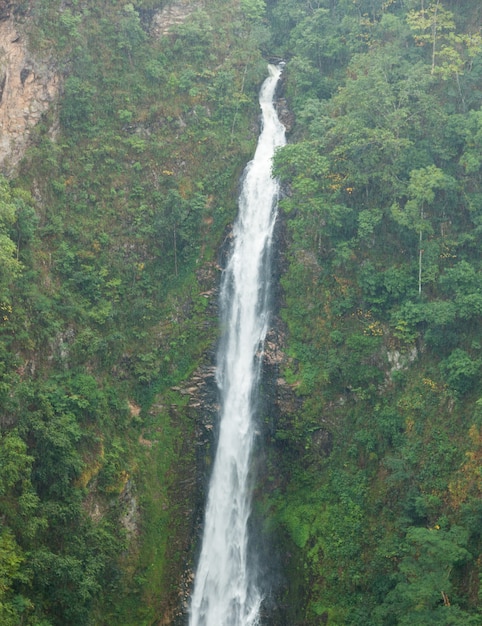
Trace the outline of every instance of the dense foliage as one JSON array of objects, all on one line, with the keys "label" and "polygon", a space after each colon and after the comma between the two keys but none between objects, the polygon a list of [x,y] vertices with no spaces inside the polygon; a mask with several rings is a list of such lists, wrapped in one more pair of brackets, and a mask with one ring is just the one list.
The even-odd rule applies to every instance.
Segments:
[{"label": "dense foliage", "polygon": [[255,141],[256,92],[266,69],[258,49],[264,31],[257,23],[257,3],[208,2],[203,6],[180,5],[184,15],[164,31],[157,26],[165,3],[140,0],[135,2],[38,0],[14,9],[33,53],[52,55],[63,86],[60,100],[35,129],[32,145],[14,179],[0,179],[0,353],[1,434],[0,439],[0,623],[7,625],[151,624],[179,606],[178,583],[188,562],[195,464],[194,421],[186,406],[188,398],[172,388],[190,376],[216,338],[208,294],[217,280],[216,255],[226,225],[235,212],[236,183]]},{"label": "dense foliage", "polygon": [[482,519],[480,469],[480,403],[482,286],[480,257],[482,112],[480,108],[482,65],[481,12],[479,2],[366,1],[295,2],[284,0],[270,4],[276,46],[289,58],[285,88],[296,119],[291,144],[277,153],[276,170],[287,190],[281,205],[288,221],[290,240],[288,267],[283,279],[285,299],[282,314],[288,330],[286,379],[300,399],[299,408],[282,416],[273,435],[275,466],[282,465],[286,479],[277,481],[266,506],[285,533],[283,549],[290,580],[284,598],[287,624],[481,624],[479,589]]},{"label": "dense foliage", "polygon": [[175,619],[183,570],[192,564],[196,424],[183,386],[213,347],[216,334],[212,289],[218,278],[216,255],[235,210],[236,184],[256,137],[256,91],[266,69],[262,54],[287,58],[283,90],[295,120],[288,145],[277,153],[275,168],[283,184],[282,216],[287,228],[286,264],[283,269],[281,313],[286,345],[282,372],[284,409],[266,419],[270,446],[259,505],[278,544],[285,585],[280,585],[272,622],[281,625],[468,625],[481,623],[480,588],[482,533],[481,263],[482,201],[482,12],[479,0],[235,0],[180,4],[185,15],[164,33],[157,19],[170,4],[160,0],[33,0],[14,7],[33,51],[53,53],[62,85],[62,97],[36,128],[32,145],[14,178],[0,180],[0,621],[7,626],[146,625]]}]

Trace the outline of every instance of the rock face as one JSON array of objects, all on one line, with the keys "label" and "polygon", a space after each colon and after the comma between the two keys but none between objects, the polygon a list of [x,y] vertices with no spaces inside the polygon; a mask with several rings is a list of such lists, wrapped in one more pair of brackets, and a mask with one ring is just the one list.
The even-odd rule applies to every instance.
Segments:
[{"label": "rock face", "polygon": [[189,15],[199,8],[200,4],[191,0],[178,0],[169,4],[155,14],[152,21],[151,28],[151,35],[155,37],[165,36],[169,33],[172,27],[182,23],[186,18]]},{"label": "rock face", "polygon": [[[10,175],[25,152],[32,128],[38,123],[42,116],[56,100],[60,90],[60,80],[50,60],[39,58],[28,50],[26,37],[21,26],[16,23],[14,14],[17,3],[12,0],[0,0],[0,172]],[[173,26],[181,23],[194,11],[202,5],[191,0],[176,0],[155,13],[152,17],[149,30],[152,37],[160,37],[168,34]]]},{"label": "rock face", "polygon": [[0,170],[9,174],[22,157],[27,146],[30,132],[57,97],[59,90],[59,78],[47,61],[36,58],[28,51],[26,38],[15,23],[12,13],[8,8],[11,4],[0,1],[0,81]]}]

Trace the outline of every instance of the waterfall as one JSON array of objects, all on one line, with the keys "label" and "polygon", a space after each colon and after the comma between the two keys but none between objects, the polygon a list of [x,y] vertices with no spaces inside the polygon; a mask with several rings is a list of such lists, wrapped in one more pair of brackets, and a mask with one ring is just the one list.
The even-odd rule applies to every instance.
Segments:
[{"label": "waterfall", "polygon": [[277,117],[273,102],[275,89],[281,73],[281,68],[269,65],[269,76],[262,85],[259,98],[262,115],[262,127],[254,157],[245,169],[239,201],[239,213],[234,229],[234,243],[231,257],[223,276],[220,299],[223,335],[218,355],[217,378],[221,401],[219,436],[207,501],[201,553],[195,577],[190,616],[190,626],[254,626],[259,623],[259,611],[262,599],[257,583],[253,564],[249,562],[248,543],[248,523],[251,507],[251,485],[250,466],[254,437],[254,415],[263,346],[268,324],[268,292],[270,269],[270,252],[278,198],[278,183],[271,175],[271,162],[275,149],[285,143],[285,129]]}]

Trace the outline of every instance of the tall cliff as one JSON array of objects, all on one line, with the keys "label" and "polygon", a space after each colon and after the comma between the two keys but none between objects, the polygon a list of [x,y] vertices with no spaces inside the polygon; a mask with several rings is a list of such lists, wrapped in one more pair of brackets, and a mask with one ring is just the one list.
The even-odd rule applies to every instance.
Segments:
[{"label": "tall cliff", "polygon": [[212,367],[217,337],[217,288],[235,212],[239,175],[252,154],[258,129],[257,93],[269,57],[287,59],[279,108],[290,132],[290,143],[275,157],[275,170],[283,184],[275,275],[275,314],[266,349],[253,519],[261,530],[258,540],[273,591],[264,601],[263,624],[287,625],[480,624],[481,432],[480,394],[482,289],[480,268],[482,15],[479,0],[318,0],[225,1],[0,0],[0,422],[0,621],[7,626],[184,624],[210,463],[217,401]]}]

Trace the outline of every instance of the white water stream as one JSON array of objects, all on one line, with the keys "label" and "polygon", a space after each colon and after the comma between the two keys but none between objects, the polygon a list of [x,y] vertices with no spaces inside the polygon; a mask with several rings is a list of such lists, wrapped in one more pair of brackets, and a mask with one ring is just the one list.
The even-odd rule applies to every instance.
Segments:
[{"label": "white water stream", "polygon": [[278,185],[271,175],[272,159],[275,149],[285,144],[285,130],[278,118],[273,104],[274,94],[282,70],[270,64],[268,77],[261,88],[259,99],[262,112],[262,128],[254,158],[246,167],[239,202],[239,214],[234,229],[233,251],[221,284],[221,306],[224,337],[218,355],[217,378],[221,396],[221,406],[219,436],[206,508],[201,554],[195,577],[190,616],[190,626],[254,626],[259,623],[259,613],[262,597],[256,582],[255,567],[249,562],[248,545],[248,523],[251,507],[251,482],[250,469],[254,435],[254,413],[263,345],[268,323],[268,292],[270,251],[278,197]]}]

